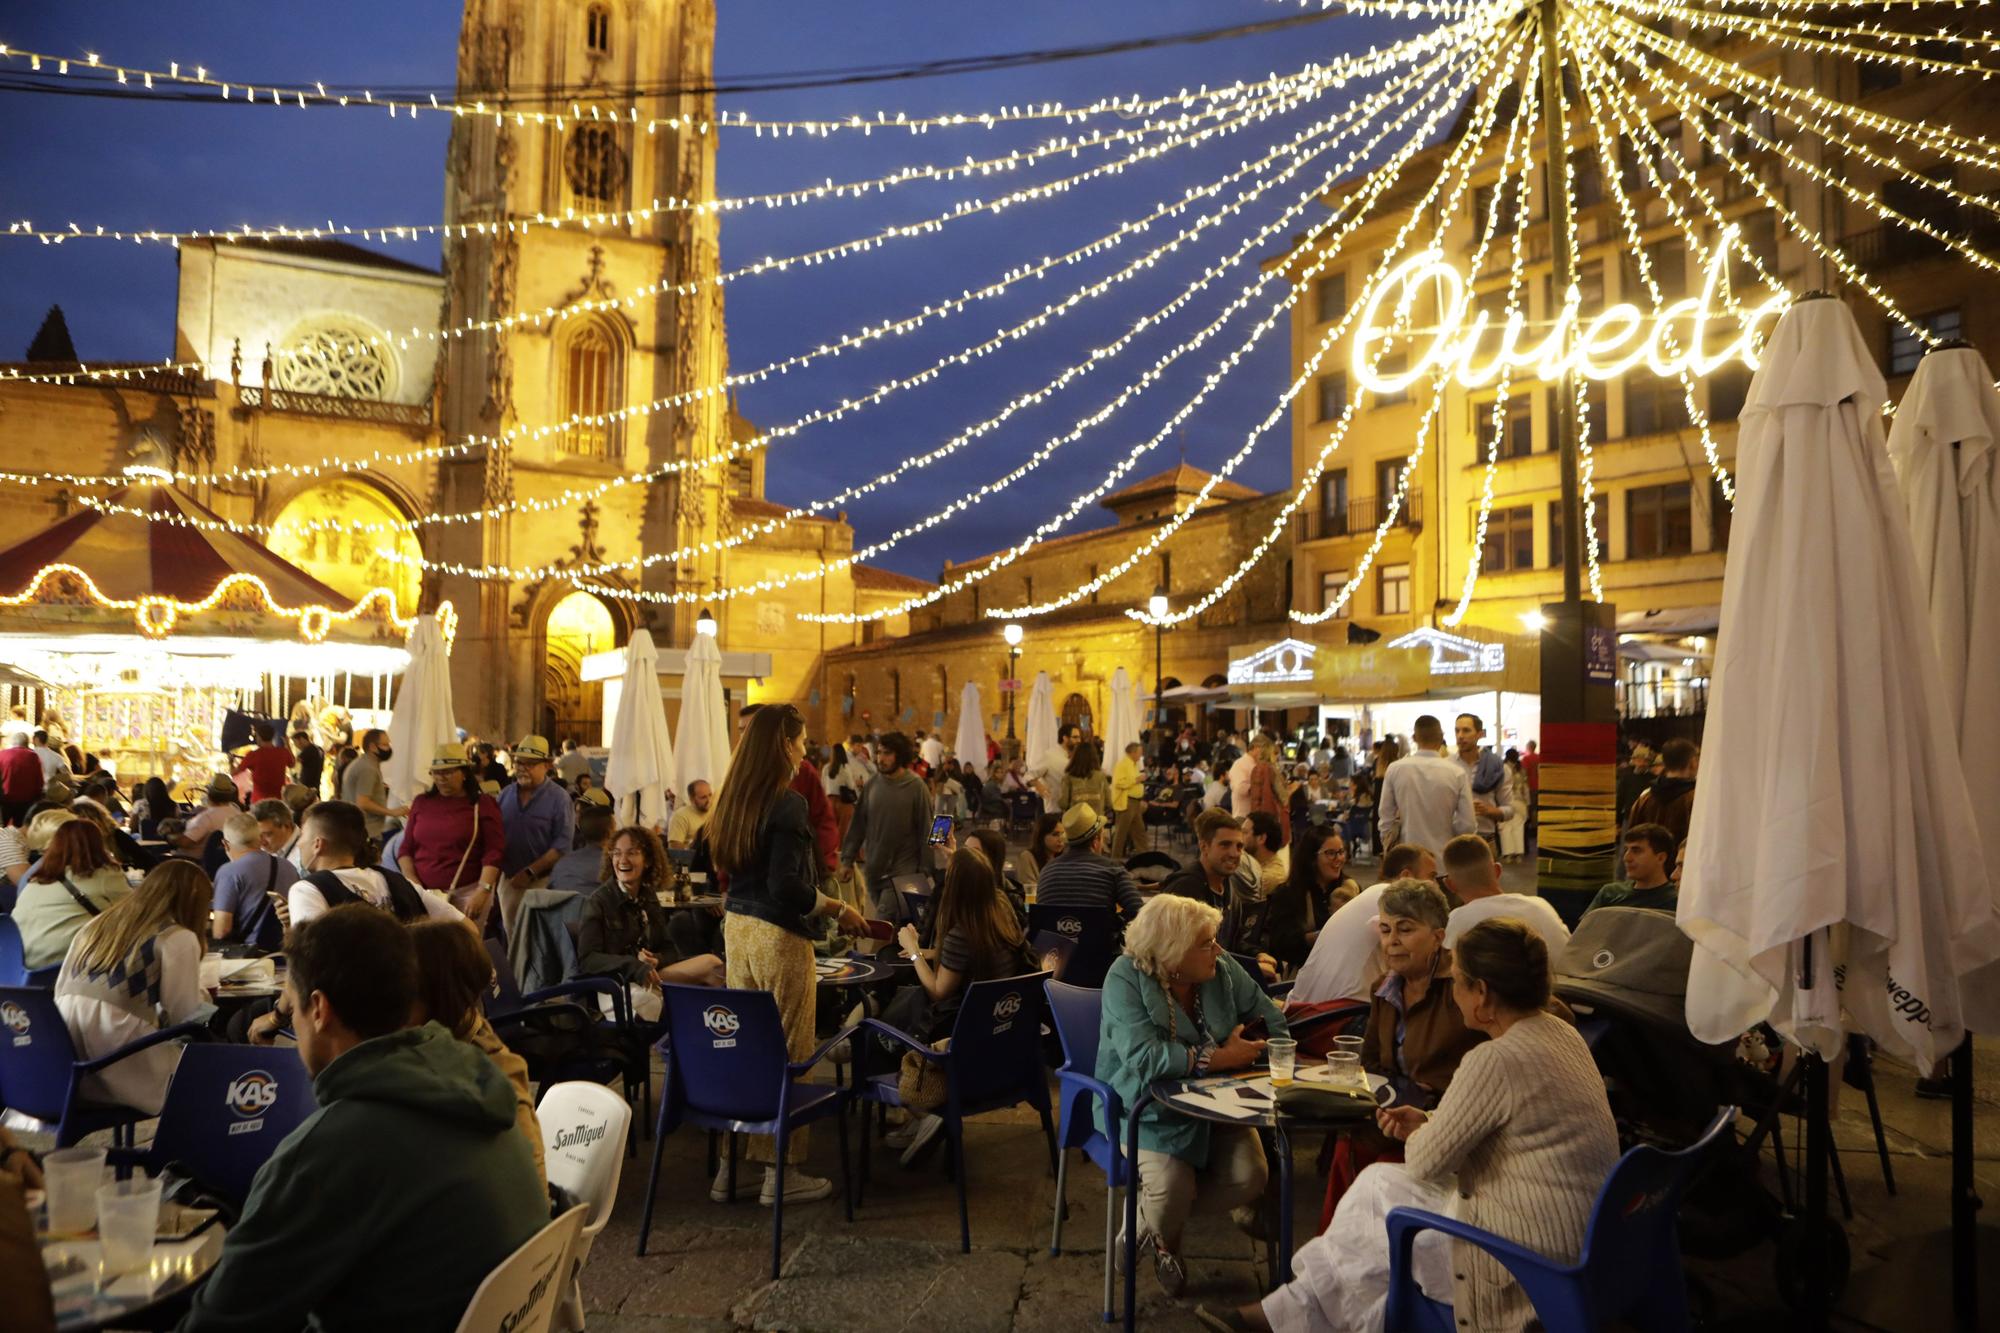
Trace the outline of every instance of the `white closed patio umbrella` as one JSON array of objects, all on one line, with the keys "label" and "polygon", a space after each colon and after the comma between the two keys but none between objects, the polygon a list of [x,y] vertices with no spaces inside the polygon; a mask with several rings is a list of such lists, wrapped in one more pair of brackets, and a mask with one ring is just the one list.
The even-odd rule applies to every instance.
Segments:
[{"label": "white closed patio umbrella", "polygon": [[968,766],[974,773],[983,775],[986,767],[986,753],[984,715],[980,688],[976,682],[967,681],[961,691],[958,722],[954,742],[954,752],[964,766]]},{"label": "white closed patio umbrella", "polygon": [[657,651],[649,629],[636,629],[626,649],[626,667],[613,726],[605,786],[614,799],[620,826],[636,824],[659,831],[669,819],[669,797],[677,788],[675,758],[658,677]]},{"label": "white closed patio umbrella", "polygon": [[675,757],[676,781],[683,790],[696,781],[705,781],[719,791],[731,759],[730,733],[721,678],[721,656],[713,634],[698,632],[686,652],[682,688],[679,746]]},{"label": "white closed patio umbrella", "polygon": [[[2000,901],[2000,742],[2000,691],[1994,690],[1993,665],[2000,660],[2000,486],[1996,486],[1996,460],[2000,460],[2000,396],[1987,363],[1973,347],[1938,348],[1923,356],[1892,422],[1887,442],[1909,516],[1919,579],[1939,653],[1946,702],[1969,790],[1980,795],[1974,806],[1988,878],[1989,895]],[[1961,985],[1968,1027],[1987,1033],[2000,1032],[2000,963]]]},{"label": "white closed patio umbrella", "polygon": [[1057,743],[1057,722],[1052,700],[1052,688],[1047,672],[1037,672],[1028,702],[1024,748],[1028,769],[1032,770]]},{"label": "white closed patio umbrella", "polygon": [[1126,746],[1142,740],[1143,732],[1138,699],[1128,672],[1121,666],[1115,670],[1112,680],[1110,708],[1104,735],[1104,750],[1101,761],[1102,767],[1108,774],[1123,755]]},{"label": "white closed patio umbrella", "polygon": [[458,742],[453,704],[448,651],[435,616],[420,616],[410,629],[405,643],[410,659],[399,682],[388,729],[393,754],[383,773],[393,805],[404,805],[429,786],[428,771],[437,747]]},{"label": "white closed patio umbrella", "polygon": [[1686,1006],[1691,1032],[1706,1042],[1731,1041],[1760,1019],[1823,1058],[1834,1058],[1852,1027],[1929,1071],[1963,1036],[1958,969],[2000,957],[2000,935],[1902,501],[1882,433],[1885,386],[1846,307],[1828,297],[1796,303],[1774,329],[1740,418],[1736,499],[1703,750],[1676,917],[1696,946]]}]

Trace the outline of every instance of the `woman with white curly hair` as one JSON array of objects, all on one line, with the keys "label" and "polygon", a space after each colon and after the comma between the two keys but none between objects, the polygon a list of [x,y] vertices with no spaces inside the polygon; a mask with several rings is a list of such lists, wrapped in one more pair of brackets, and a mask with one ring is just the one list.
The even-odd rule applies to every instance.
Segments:
[{"label": "woman with white curly hair", "polygon": [[[1096,1072],[1130,1107],[1156,1079],[1224,1073],[1252,1065],[1265,1047],[1263,1037],[1245,1037],[1245,1028],[1261,1023],[1266,1038],[1288,1033],[1282,1014],[1248,973],[1225,953],[1216,936],[1222,913],[1191,898],[1162,893],[1149,901],[1126,928],[1123,954],[1105,976]],[[1211,1125],[1155,1103],[1143,1115],[1139,1132],[1140,1238],[1149,1242],[1157,1278],[1170,1296],[1179,1297],[1187,1279],[1181,1252],[1182,1232],[1198,1195],[1209,1206],[1229,1209],[1237,1225],[1256,1235],[1268,1170],[1259,1136],[1248,1127]]]}]

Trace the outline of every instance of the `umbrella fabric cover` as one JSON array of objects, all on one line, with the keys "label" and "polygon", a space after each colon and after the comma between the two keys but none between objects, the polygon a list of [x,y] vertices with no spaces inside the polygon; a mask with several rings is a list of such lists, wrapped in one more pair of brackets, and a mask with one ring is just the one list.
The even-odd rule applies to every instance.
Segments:
[{"label": "umbrella fabric cover", "polygon": [[636,629],[626,649],[626,666],[613,727],[605,785],[615,800],[619,825],[639,824],[656,830],[664,827],[669,817],[669,795],[676,790],[675,759],[659,683],[657,652],[649,629]]},{"label": "umbrella fabric cover", "polygon": [[[1893,420],[1887,444],[1901,484],[1914,541],[1918,573],[1938,647],[1946,697],[1969,790],[1983,797],[1975,802],[1991,895],[2000,900],[2000,795],[2000,693],[1993,688],[1993,664],[2000,661],[2000,488],[1995,485],[1996,457],[2000,457],[2000,397],[1988,365],[1976,350],[1962,347],[1935,350],[1922,358]],[[1961,986],[1969,1026],[1980,1032],[2000,1032],[2000,966]]]},{"label": "umbrella fabric cover", "polygon": [[1104,749],[1100,765],[1108,774],[1122,756],[1127,745],[1142,740],[1143,731],[1136,694],[1127,670],[1121,666],[1115,670],[1111,687],[1111,704],[1104,737]]},{"label": "umbrella fabric cover", "polygon": [[1057,743],[1057,722],[1052,700],[1052,688],[1047,672],[1037,672],[1028,702],[1024,746],[1024,754],[1028,767],[1033,768]]},{"label": "umbrella fabric cover", "polygon": [[435,616],[420,616],[410,630],[406,647],[411,659],[399,683],[389,728],[393,754],[383,773],[394,804],[404,804],[429,786],[428,769],[437,747],[457,742],[448,653]]},{"label": "umbrella fabric cover", "polygon": [[686,653],[682,690],[679,748],[675,758],[676,780],[684,787],[696,781],[706,781],[719,791],[732,755],[721,675],[721,656],[713,636],[697,633]]},{"label": "umbrella fabric cover", "polygon": [[953,749],[960,762],[982,775],[987,767],[983,705],[979,685],[969,680],[962,688],[959,707],[959,714]]},{"label": "umbrella fabric cover", "polygon": [[[1991,959],[2000,943],[1970,801],[1957,754],[1907,522],[1881,430],[1884,384],[1846,308],[1829,298],[1794,305],[1775,328],[1741,415],[1736,503],[1703,751],[1677,918],[1696,946],[1688,991],[1688,1027],[1704,1042],[1728,1041],[1760,1018],[1829,1059],[1839,1051],[1847,1022],[1927,1069],[1957,1046],[1962,1035],[1953,941]],[[1811,986],[1801,986],[1803,942],[1811,938]]]}]

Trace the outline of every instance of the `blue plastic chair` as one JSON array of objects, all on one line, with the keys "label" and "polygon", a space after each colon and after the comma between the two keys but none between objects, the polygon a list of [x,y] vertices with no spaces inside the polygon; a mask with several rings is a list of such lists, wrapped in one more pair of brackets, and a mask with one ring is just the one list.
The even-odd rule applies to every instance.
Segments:
[{"label": "blue plastic chair", "polygon": [[[868,1029],[942,1067],[946,1075],[947,1101],[931,1111],[942,1118],[950,1144],[961,1226],[961,1250],[970,1253],[963,1132],[964,1117],[1027,1103],[1038,1111],[1049,1148],[1051,1171],[1057,1168],[1056,1138],[1048,1097],[1047,1070],[1042,1058],[1041,1035],[1047,972],[977,983],[967,988],[957,1014],[948,1051],[937,1051],[921,1040],[875,1018],[864,1019],[856,1031]],[[855,1097],[882,1107],[902,1107],[898,1071],[857,1079]],[[860,1184],[866,1183],[871,1126],[863,1108]]]},{"label": "blue plastic chair", "polygon": [[657,1046],[666,1066],[637,1254],[645,1255],[654,1208],[662,1152],[667,1135],[683,1124],[729,1133],[729,1195],[734,1202],[738,1134],[774,1136],[776,1172],[771,1244],[771,1277],[776,1281],[780,1272],[787,1145],[794,1130],[831,1115],[838,1121],[844,1213],[851,1222],[853,1210],[845,1112],[850,1090],[803,1080],[831,1048],[855,1032],[847,1028],[825,1042],[805,1060],[792,1063],[776,999],[767,991],[666,984],[661,988],[667,1031]]},{"label": "blue plastic chair", "polygon": [[[1080,1149],[1106,1175],[1106,1205],[1103,1321],[1109,1323],[1115,1319],[1114,1282],[1115,1225],[1119,1189],[1132,1187],[1131,1173],[1119,1147],[1123,1104],[1115,1090],[1094,1076],[1100,1033],[1102,991],[1049,980],[1045,985],[1052,1021],[1062,1045],[1066,1063],[1057,1071],[1059,1116],[1058,1147],[1059,1153],[1051,1255],[1059,1255],[1066,1207],[1066,1175],[1069,1149]],[[1092,1110],[1097,1102],[1103,1105],[1106,1130],[1098,1130]]]},{"label": "blue plastic chair", "polygon": [[208,1191],[241,1208],[257,1173],[286,1137],[317,1110],[311,1079],[295,1049],[201,1042],[185,1049],[170,1083],[151,1144],[144,1151],[113,1154],[119,1165],[140,1165],[156,1173],[171,1165]]},{"label": "blue plastic chair", "polygon": [[10,916],[0,915],[0,986],[26,986],[42,988],[52,988],[60,972],[60,964],[30,972],[25,965],[22,940],[17,925]]},{"label": "blue plastic chair", "polygon": [[1730,1129],[1738,1109],[1726,1106],[1692,1146],[1673,1153],[1642,1144],[1621,1157],[1597,1196],[1578,1263],[1567,1266],[1484,1230],[1422,1210],[1396,1207],[1387,1216],[1390,1270],[1385,1328],[1456,1333],[1453,1307],[1426,1297],[1412,1276],[1411,1257],[1416,1234],[1429,1228],[1472,1243],[1499,1261],[1525,1290],[1546,1333],[1589,1333],[1621,1321],[1648,1333],[1678,1333],[1691,1327],[1676,1225],[1680,1200],[1693,1173],[1716,1140]]},{"label": "blue plastic chair", "polygon": [[1029,907],[1030,937],[1041,931],[1049,931],[1074,941],[1074,945],[1061,970],[1065,984],[1087,988],[1101,988],[1107,971],[1119,954],[1119,933],[1116,918],[1109,908],[1070,908],[1036,904]]},{"label": "blue plastic chair", "polygon": [[[546,1039],[508,1044],[530,1062],[532,1078],[543,1086],[565,1081],[607,1082],[618,1077],[628,1101],[639,1099],[650,1114],[650,1067],[643,1051],[656,1034],[652,1027],[638,1025],[630,1010],[628,993],[622,980],[601,976],[582,976],[533,991],[520,991],[505,945],[488,937],[484,942],[495,971],[493,981],[481,1001],[485,1016],[504,1042],[513,1034],[552,1037],[574,1035],[573,1052],[553,1057],[537,1054],[550,1044]],[[609,997],[614,1017],[606,1022],[597,999]]]},{"label": "blue plastic chair", "polygon": [[117,1146],[130,1145],[132,1124],[151,1118],[151,1113],[125,1106],[85,1101],[80,1094],[81,1080],[141,1051],[163,1043],[196,1035],[205,1030],[202,1024],[191,1022],[167,1027],[93,1060],[78,1060],[69,1032],[50,990],[33,987],[0,987],[0,1105],[56,1127],[56,1148],[70,1146],[92,1132],[111,1128]]}]

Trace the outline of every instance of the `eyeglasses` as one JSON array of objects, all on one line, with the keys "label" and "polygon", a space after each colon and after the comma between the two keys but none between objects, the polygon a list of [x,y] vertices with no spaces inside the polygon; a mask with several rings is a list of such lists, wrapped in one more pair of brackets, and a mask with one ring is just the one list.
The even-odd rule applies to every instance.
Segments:
[{"label": "eyeglasses", "polygon": [[1197,943],[1194,948],[1218,954],[1223,953],[1223,947],[1218,938],[1210,937]]}]

